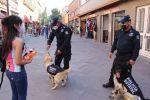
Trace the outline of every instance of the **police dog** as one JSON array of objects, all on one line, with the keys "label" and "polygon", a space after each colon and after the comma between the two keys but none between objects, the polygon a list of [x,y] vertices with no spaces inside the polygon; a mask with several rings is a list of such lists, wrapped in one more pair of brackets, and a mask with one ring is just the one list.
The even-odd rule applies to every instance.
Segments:
[{"label": "police dog", "polygon": [[[54,90],[59,86],[65,86],[67,82],[68,74],[70,70],[70,67],[69,69],[62,71],[56,74],[57,75],[53,75],[49,73],[48,72],[49,76],[49,77],[53,86],[52,85],[52,90]],[[50,54],[48,53],[45,55],[44,62],[47,70],[48,66],[49,66],[53,64],[53,60]]]},{"label": "police dog", "polygon": [[118,71],[115,75],[114,73],[114,79],[113,77],[114,83],[114,85],[115,87],[111,94],[110,99],[113,100],[141,100],[141,98],[128,92],[125,86],[122,85],[124,84],[119,83],[117,79],[117,77],[121,76],[120,75]]}]

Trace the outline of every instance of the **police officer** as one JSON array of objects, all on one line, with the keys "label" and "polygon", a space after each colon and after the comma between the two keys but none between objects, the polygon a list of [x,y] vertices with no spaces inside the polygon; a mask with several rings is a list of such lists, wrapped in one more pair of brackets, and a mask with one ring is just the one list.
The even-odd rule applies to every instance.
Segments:
[{"label": "police officer", "polygon": [[50,33],[49,38],[47,42],[47,50],[49,49],[54,38],[56,35],[57,43],[57,48],[55,54],[56,55],[55,58],[55,65],[61,66],[60,65],[63,58],[64,65],[63,69],[65,70],[69,68],[69,62],[71,59],[71,40],[72,32],[70,28],[64,25],[60,22],[58,17],[54,17],[56,18],[53,18],[51,28],[52,28]]},{"label": "police officer", "polygon": [[[114,60],[113,65],[111,71],[111,76],[110,74],[109,82],[105,84],[103,84],[103,87],[107,88],[112,87],[114,87],[113,77],[113,73],[114,74],[116,70],[121,70],[125,71],[125,70],[130,72],[131,74],[132,65],[134,65],[137,58],[139,54],[140,46],[140,36],[139,32],[134,29],[133,28],[131,25],[131,19],[129,15],[124,16],[119,22],[122,24],[122,27],[118,32],[115,38],[112,46],[111,51],[109,54],[109,58],[112,58],[112,56],[115,50],[117,50],[116,57]],[[127,67],[124,67],[127,69],[121,69],[121,66],[127,64]]]}]

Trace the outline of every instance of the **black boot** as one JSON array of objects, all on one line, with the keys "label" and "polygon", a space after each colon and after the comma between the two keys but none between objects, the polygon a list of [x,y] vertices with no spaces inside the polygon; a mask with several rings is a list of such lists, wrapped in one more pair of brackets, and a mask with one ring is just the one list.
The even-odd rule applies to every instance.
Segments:
[{"label": "black boot", "polygon": [[109,82],[105,84],[103,84],[104,89],[105,88],[114,88],[114,84]]}]

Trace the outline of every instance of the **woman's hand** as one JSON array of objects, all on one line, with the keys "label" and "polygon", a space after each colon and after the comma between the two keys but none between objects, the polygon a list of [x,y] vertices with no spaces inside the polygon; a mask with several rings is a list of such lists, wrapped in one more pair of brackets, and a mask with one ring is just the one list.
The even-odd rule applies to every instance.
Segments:
[{"label": "woman's hand", "polygon": [[32,59],[28,59],[30,60],[25,60],[26,62],[26,64],[28,64],[32,62]]},{"label": "woman's hand", "polygon": [[22,64],[20,65],[25,65],[31,63],[32,61],[32,59],[27,59],[29,60],[25,59],[22,59]]}]

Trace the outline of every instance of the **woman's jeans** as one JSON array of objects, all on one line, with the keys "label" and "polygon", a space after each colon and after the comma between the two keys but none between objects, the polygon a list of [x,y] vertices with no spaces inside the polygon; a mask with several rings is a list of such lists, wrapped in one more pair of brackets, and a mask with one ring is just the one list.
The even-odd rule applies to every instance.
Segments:
[{"label": "woman's jeans", "polygon": [[12,100],[26,100],[27,94],[27,86],[28,84],[27,79],[27,75],[25,69],[24,68],[20,71],[22,72],[11,72],[7,70],[6,73],[7,76],[10,82],[12,91]]}]

